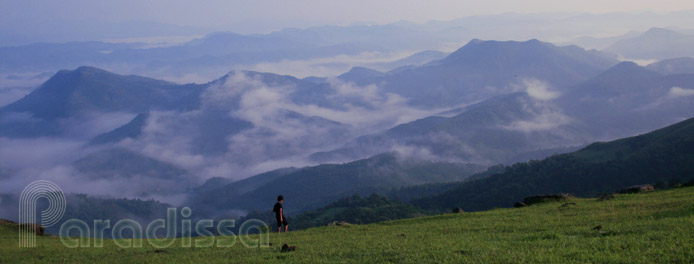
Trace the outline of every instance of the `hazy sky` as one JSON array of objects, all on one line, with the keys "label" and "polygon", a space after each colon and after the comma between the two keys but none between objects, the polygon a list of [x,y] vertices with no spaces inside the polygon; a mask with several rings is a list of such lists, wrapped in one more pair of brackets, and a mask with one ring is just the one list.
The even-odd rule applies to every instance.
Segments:
[{"label": "hazy sky", "polygon": [[386,23],[401,20],[421,22],[433,19],[446,20],[467,16],[503,13],[508,12],[528,13],[547,12],[588,12],[593,13],[653,11],[658,12],[694,9],[694,0],[543,0],[488,0],[484,1],[456,0],[342,0],[338,1],[320,0],[221,0],[195,1],[171,0],[117,0],[113,1],[71,0],[54,1],[50,0],[0,0],[0,23],[2,27],[18,27],[43,21],[68,20],[103,20],[107,22],[120,22],[136,20],[145,20],[178,25],[188,25],[214,29],[224,28],[245,33],[277,30],[286,27],[302,27],[329,24],[374,23]]}]

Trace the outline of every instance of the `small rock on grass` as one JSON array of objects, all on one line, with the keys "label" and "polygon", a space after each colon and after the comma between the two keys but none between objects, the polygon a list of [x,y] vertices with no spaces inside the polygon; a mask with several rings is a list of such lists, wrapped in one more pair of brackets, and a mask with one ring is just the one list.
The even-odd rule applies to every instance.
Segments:
[{"label": "small rock on grass", "polygon": [[289,246],[289,245],[285,243],[285,245],[284,243],[281,249],[281,252],[287,252],[294,251],[296,250],[296,246]]},{"label": "small rock on grass", "polygon": [[531,196],[524,198],[523,202],[527,205],[549,202],[562,201],[573,197],[572,195],[564,193],[560,193],[560,194],[538,195],[540,196]]},{"label": "small rock on grass", "polygon": [[598,201],[604,201],[613,199],[616,196],[613,194],[602,194],[597,197],[598,199]]},{"label": "small rock on grass", "polygon": [[348,226],[351,224],[345,221],[334,221],[330,223],[329,222],[328,226]]},{"label": "small rock on grass", "polygon": [[654,190],[654,188],[652,185],[648,184],[643,184],[645,185],[637,185],[628,187],[619,191],[618,192],[618,193],[623,194],[638,193],[649,192]]}]

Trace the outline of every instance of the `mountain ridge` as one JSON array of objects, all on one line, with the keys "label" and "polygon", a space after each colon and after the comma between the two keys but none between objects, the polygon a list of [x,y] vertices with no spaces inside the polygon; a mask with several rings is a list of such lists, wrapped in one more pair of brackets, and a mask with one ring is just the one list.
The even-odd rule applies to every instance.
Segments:
[{"label": "mountain ridge", "polygon": [[416,200],[411,203],[427,209],[445,210],[446,208],[461,207],[466,210],[485,210],[494,207],[511,207],[514,202],[520,201],[525,197],[533,195],[555,193],[569,193],[580,196],[588,197],[611,192],[631,185],[664,182],[672,185],[694,179],[694,139],[694,117],[675,124],[646,134],[603,143],[595,143],[575,152],[553,156],[540,161],[536,160],[507,166],[505,172],[466,182],[455,188],[440,194]]}]

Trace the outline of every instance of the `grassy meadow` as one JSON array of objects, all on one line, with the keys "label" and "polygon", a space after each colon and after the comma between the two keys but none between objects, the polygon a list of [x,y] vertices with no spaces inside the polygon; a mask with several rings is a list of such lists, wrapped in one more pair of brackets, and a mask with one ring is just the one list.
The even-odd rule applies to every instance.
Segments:
[{"label": "grassy meadow", "polygon": [[[0,263],[35,263],[40,262],[69,263],[460,263],[694,263],[694,186],[639,194],[618,195],[612,200],[578,199],[533,205],[528,207],[497,209],[481,212],[439,215],[365,225],[329,226],[281,234],[271,233],[269,247],[247,248],[238,240],[231,248],[183,248],[179,238],[172,247],[158,250],[144,241],[142,248],[120,248],[107,239],[102,248],[66,248],[57,237],[37,237],[37,248],[19,248],[16,225],[0,224]],[[283,243],[296,246],[296,251],[282,253],[280,248]]]}]

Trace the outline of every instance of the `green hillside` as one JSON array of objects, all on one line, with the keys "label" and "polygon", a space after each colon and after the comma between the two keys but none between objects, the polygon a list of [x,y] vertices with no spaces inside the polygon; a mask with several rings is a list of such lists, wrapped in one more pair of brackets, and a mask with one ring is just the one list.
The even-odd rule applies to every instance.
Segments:
[{"label": "green hillside", "polygon": [[[345,263],[427,263],[438,262],[463,263],[693,263],[694,257],[694,188],[688,187],[641,194],[620,195],[611,200],[601,201],[594,199],[571,199],[569,206],[559,202],[540,204],[518,209],[498,209],[482,212],[440,215],[364,225],[322,227],[282,234],[270,234],[270,247],[248,249],[238,242],[231,248],[182,248],[179,240],[171,247],[158,251],[145,242],[142,248],[121,249],[109,240],[104,241],[104,248],[79,248],[71,249],[64,247],[56,237],[39,237],[35,248],[18,248],[16,227],[0,221],[0,263],[28,263],[43,262],[74,263]],[[279,248],[285,243],[296,246],[296,251],[282,253]]]},{"label": "green hillside", "polygon": [[496,207],[509,207],[526,196],[555,193],[569,193],[580,196],[589,197],[614,191],[631,185],[644,184],[656,184],[660,186],[670,186],[694,179],[694,119],[690,119],[646,134],[605,143],[596,143],[576,152],[553,156],[543,160],[520,163],[507,167],[505,172],[466,182],[443,193],[412,201],[412,203],[426,209],[448,210],[457,206],[467,210],[484,210]]},{"label": "green hillside", "polygon": [[367,197],[362,197],[358,195],[344,198],[319,209],[306,212],[296,216],[292,222],[296,223],[292,228],[304,229],[309,227],[324,226],[336,221],[339,222],[346,222],[350,224],[364,224],[380,222],[399,219],[409,218],[427,215],[418,208],[409,204],[392,200],[376,194],[373,194]]},{"label": "green hillside", "polygon": [[[278,194],[282,194],[286,197],[292,197],[284,202],[290,216],[304,211],[316,209],[342,198],[356,194],[367,195],[374,193],[386,193],[393,188],[429,183],[459,181],[483,169],[482,165],[441,162],[435,162],[412,160],[394,153],[387,153],[374,156],[370,158],[343,164],[326,164],[294,170],[287,173],[281,173],[268,175],[263,174],[206,191],[197,193],[189,203],[192,208],[240,209],[253,210],[265,210],[270,209]],[[250,185],[250,181],[258,183]]]}]

